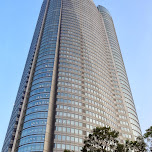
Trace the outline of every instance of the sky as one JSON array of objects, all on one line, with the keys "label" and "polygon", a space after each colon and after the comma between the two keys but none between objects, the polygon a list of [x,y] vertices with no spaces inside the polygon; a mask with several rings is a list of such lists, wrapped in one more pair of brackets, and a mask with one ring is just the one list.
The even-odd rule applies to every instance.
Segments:
[{"label": "sky", "polygon": [[[134,100],[142,131],[143,132],[151,126],[152,126],[152,1],[150,0],[94,0],[96,5],[102,5],[107,8],[110,12],[112,16],[115,26],[126,69],[128,76]],[[3,144],[9,121],[21,78],[29,49],[36,24],[42,2],[42,0],[28,0],[24,1],[18,0],[0,0],[0,11],[0,150]]]}]

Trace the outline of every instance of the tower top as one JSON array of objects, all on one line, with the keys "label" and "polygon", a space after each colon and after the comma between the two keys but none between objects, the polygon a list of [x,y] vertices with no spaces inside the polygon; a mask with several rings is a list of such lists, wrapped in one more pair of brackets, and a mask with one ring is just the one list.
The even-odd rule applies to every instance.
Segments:
[{"label": "tower top", "polygon": [[103,13],[101,12],[106,12],[107,13],[111,16],[110,12],[104,7],[100,5],[97,6],[97,7],[100,12]]}]

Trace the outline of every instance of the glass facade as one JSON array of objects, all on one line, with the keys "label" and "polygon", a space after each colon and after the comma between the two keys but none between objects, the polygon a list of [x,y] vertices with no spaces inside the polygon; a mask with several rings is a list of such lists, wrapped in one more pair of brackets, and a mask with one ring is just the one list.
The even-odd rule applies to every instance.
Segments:
[{"label": "glass facade", "polygon": [[138,118],[135,107],[131,91],[127,76],[124,64],[121,53],[117,38],[114,27],[113,21],[111,16],[109,12],[102,6],[98,6],[98,8],[102,15],[104,22],[108,38],[110,45],[111,51],[112,49],[112,54],[114,61],[114,62],[118,76],[119,81],[122,94],[122,95],[124,99],[124,104],[126,107],[128,115],[128,118],[131,126],[131,130],[132,130],[135,137],[140,136],[142,135],[139,123]]},{"label": "glass facade", "polygon": [[44,0],[42,5],[40,13],[36,27],[35,31],[31,45],[28,56],[24,70],[20,84],[17,95],[15,103],[13,109],[9,124],[6,135],[3,146],[2,151],[2,152],[6,152],[11,151],[13,144],[15,136],[15,135],[17,128],[19,119],[21,112],[22,107],[24,99],[25,99],[25,94],[27,87],[27,85],[29,81],[29,76],[31,72],[31,69],[33,61],[35,54],[36,49],[38,41],[38,39],[42,25],[43,17],[44,19],[44,14],[46,7],[47,0]]},{"label": "glass facade", "polygon": [[[67,3],[67,0],[62,0],[62,16],[61,27],[60,42],[59,57],[58,80],[57,84],[56,117],[55,128],[54,152],[64,151],[64,148],[76,151],[80,151],[83,144],[82,142],[86,135],[88,135],[94,127],[99,126],[110,126],[114,129],[118,129],[116,115],[116,110],[114,106],[112,94],[112,85],[110,80],[110,76],[108,72],[107,58],[106,53],[106,47],[104,43],[103,33],[102,28],[103,23],[99,20],[100,16],[99,12],[95,6],[92,2],[84,1],[72,1]],[[92,13],[90,16],[90,11]],[[90,24],[90,19],[92,21]],[[83,9],[80,8],[83,6]]]},{"label": "glass facade", "polygon": [[14,151],[23,152],[39,151],[40,152],[60,152],[66,149],[72,150],[76,152],[80,151],[83,145],[83,139],[97,126],[109,126],[113,129],[120,131],[120,141],[122,142],[127,139],[135,139],[137,133],[141,134],[140,128],[129,85],[117,39],[111,17],[106,9],[100,6],[97,9],[92,0],[44,0],[28,57],[15,104],[3,147],[2,152]]},{"label": "glass facade", "polygon": [[50,95],[52,78],[53,71],[56,46],[57,41],[58,29],[59,19],[60,13],[61,1],[53,0],[49,3],[44,27],[39,49],[36,63],[32,83],[27,107],[25,117],[22,131],[19,145],[18,152],[37,151],[43,151],[44,145],[45,136],[47,119],[48,113],[48,108]]}]

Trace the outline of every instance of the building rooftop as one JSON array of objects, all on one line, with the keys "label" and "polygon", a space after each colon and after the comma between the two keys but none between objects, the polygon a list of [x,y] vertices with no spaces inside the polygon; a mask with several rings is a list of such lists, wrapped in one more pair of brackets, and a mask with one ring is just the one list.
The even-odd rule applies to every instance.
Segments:
[{"label": "building rooftop", "polygon": [[97,6],[97,7],[100,12],[105,12],[109,14],[111,16],[110,12],[104,7],[100,5]]}]

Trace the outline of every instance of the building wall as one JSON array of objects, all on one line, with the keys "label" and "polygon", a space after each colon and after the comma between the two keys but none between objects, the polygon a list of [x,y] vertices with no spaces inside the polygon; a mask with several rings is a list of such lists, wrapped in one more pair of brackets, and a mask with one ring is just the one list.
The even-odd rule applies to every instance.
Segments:
[{"label": "building wall", "polygon": [[61,27],[59,57],[58,80],[57,84],[56,115],[55,129],[54,152],[60,152],[67,148],[75,151],[79,151],[83,145],[83,140],[85,136],[89,134],[94,127],[99,126],[111,126],[111,128],[120,131],[120,138],[121,142],[128,138],[133,138],[132,130],[128,118],[127,112],[123,102],[123,98],[121,93],[120,84],[116,84],[118,77],[116,68],[114,64],[113,54],[112,54],[110,45],[105,27],[104,21],[99,11],[91,1],[85,0],[84,1],[78,0],[76,2],[73,0],[70,1],[62,0]]},{"label": "building wall", "polygon": [[100,6],[98,6],[98,8],[102,15],[104,22],[106,30],[110,45],[111,51],[112,49],[112,54],[114,61],[114,62],[118,76],[119,82],[120,82],[120,86],[123,98],[123,102],[126,107],[126,113],[128,113],[128,117],[130,125],[131,125],[131,129],[133,132],[134,137],[141,136],[141,131],[139,123],[138,118],[135,107],[131,91],[129,83],[123,60],[116,34],[112,18],[110,14],[104,7]]},{"label": "building wall", "polygon": [[59,21],[60,13],[61,1],[59,0],[53,0],[49,2],[49,7],[48,5],[47,13],[44,26],[39,49],[34,72],[28,101],[26,113],[25,115],[23,127],[19,144],[18,152],[23,152],[32,150],[37,151],[43,151],[44,147],[44,143],[46,130],[47,119],[48,115],[49,103],[52,81],[52,78],[54,66],[55,53],[57,40]]},{"label": "building wall", "polygon": [[6,135],[3,146],[2,151],[2,152],[6,152],[11,151],[15,137],[15,135],[17,128],[20,115],[23,103],[25,97],[25,93],[27,89],[27,85],[29,81],[29,76],[31,72],[32,62],[33,64],[33,59],[35,55],[35,51],[37,46],[38,39],[40,32],[41,27],[42,25],[42,21],[44,17],[44,13],[46,8],[46,4],[47,0],[44,0],[43,4],[42,5],[40,13],[36,27],[35,31],[31,45],[27,59],[26,63],[22,77],[18,91],[17,95],[13,109],[9,124]]}]

